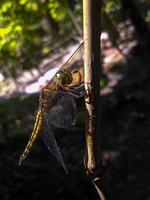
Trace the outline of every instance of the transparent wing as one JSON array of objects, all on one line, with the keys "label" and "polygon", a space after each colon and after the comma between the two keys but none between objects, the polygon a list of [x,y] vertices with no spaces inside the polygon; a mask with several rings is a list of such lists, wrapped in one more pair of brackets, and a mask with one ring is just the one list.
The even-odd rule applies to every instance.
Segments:
[{"label": "transparent wing", "polygon": [[77,62],[79,62],[83,64],[83,45],[85,43],[80,44],[76,51],[75,51],[67,61],[67,62],[64,63],[64,65],[62,65],[61,70],[62,68],[65,69],[67,68],[69,70],[70,69],[71,71],[72,65],[73,65]]},{"label": "transparent wing", "polygon": [[46,117],[44,117],[44,122],[43,120],[44,126],[42,135],[43,139],[43,140],[45,144],[49,150],[52,154],[52,155],[56,157],[56,158],[60,163],[64,169],[67,174],[68,174],[68,172],[62,157],[60,151],[60,149],[57,144],[54,134],[53,134],[50,126],[48,121]]},{"label": "transparent wing", "polygon": [[54,126],[60,128],[67,128],[74,125],[76,120],[76,112],[77,110],[75,102],[73,97],[67,94],[63,95],[59,98],[57,103],[54,107],[50,109],[48,116],[48,121]]}]

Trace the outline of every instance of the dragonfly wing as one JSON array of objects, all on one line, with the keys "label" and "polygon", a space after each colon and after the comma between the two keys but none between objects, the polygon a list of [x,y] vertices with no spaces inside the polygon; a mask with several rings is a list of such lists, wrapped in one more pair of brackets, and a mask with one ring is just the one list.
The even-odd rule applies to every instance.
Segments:
[{"label": "dragonfly wing", "polygon": [[61,128],[67,128],[74,125],[76,120],[76,112],[77,110],[75,102],[73,97],[70,95],[64,94],[66,95],[62,95],[55,106],[51,109],[50,110],[48,115],[48,119],[51,124],[56,127]]},{"label": "dragonfly wing", "polygon": [[64,64],[61,68],[67,69],[65,68],[70,69],[72,68],[72,65],[74,65],[74,63],[78,62],[76,61],[81,61],[83,65],[83,47],[84,43],[81,43],[77,49],[76,50]]},{"label": "dragonfly wing", "polygon": [[56,159],[60,162],[66,173],[68,173],[68,171],[67,170],[64,162],[60,152],[60,149],[57,144],[54,134],[53,134],[50,126],[48,121],[46,117],[44,117],[44,126],[42,135],[43,139],[44,142],[47,147],[52,154],[52,155],[56,157]]}]

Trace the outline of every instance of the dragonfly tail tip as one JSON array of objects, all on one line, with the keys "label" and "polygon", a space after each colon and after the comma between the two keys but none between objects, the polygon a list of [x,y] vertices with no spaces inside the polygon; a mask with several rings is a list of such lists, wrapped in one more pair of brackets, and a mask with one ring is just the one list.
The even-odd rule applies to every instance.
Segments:
[{"label": "dragonfly tail tip", "polygon": [[65,169],[66,175],[69,175],[69,173],[67,169]]},{"label": "dragonfly tail tip", "polygon": [[64,163],[63,162],[63,167],[67,175],[69,174],[69,173]]},{"label": "dragonfly tail tip", "polygon": [[22,154],[19,159],[19,166],[21,166],[22,162],[25,158],[24,154],[23,156]]}]

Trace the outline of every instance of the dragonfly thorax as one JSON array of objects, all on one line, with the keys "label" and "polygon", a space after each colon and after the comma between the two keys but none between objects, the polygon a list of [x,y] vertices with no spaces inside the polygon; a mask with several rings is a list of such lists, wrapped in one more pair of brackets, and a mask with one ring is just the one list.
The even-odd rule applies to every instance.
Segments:
[{"label": "dragonfly thorax", "polygon": [[61,85],[67,85],[71,84],[73,80],[72,73],[68,70],[64,70],[63,72],[59,73],[57,73],[58,84]]}]

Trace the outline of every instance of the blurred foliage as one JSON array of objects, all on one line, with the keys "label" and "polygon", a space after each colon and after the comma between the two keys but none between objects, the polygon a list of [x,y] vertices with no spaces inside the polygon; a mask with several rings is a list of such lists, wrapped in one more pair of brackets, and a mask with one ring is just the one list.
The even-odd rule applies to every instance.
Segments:
[{"label": "blurred foliage", "polygon": [[[27,70],[37,66],[42,57],[49,53],[53,50],[53,46],[58,40],[63,40],[69,36],[75,34],[79,34],[78,27],[82,27],[82,0],[78,1],[74,0],[71,1],[67,0],[20,0],[16,1],[6,0],[1,0],[0,7],[0,72],[3,73],[5,77],[12,77],[14,78],[22,73],[23,70]],[[104,4],[103,8],[110,18],[112,20],[115,22],[120,20],[119,15],[120,9],[121,7],[120,0],[106,0]],[[142,1],[144,0],[138,1],[136,0],[138,4],[143,5],[148,5],[148,0]],[[145,16],[147,21],[150,21],[150,14],[147,10]]]},{"label": "blurred foliage", "polygon": [[[20,0],[16,1],[6,0],[2,0],[0,6],[0,69],[3,74],[7,77],[8,76],[15,77],[21,74],[23,70],[26,70],[38,66],[39,61],[43,55],[49,53],[52,49],[53,43],[57,41],[58,37],[62,39],[65,34],[65,38],[72,30],[75,31],[75,26],[70,17],[68,13],[68,9],[70,9],[74,17],[79,17],[75,19],[82,27],[82,1],[75,2],[77,1],[60,0],[62,1],[54,0]],[[113,16],[116,10],[119,9],[118,4],[118,0],[108,0],[105,8],[110,15]]]},{"label": "blurred foliage", "polygon": [[0,59],[4,62],[0,63],[4,68],[3,64],[4,65],[8,65],[11,70],[12,75],[14,75],[18,73],[21,68],[27,69],[30,68],[30,61],[31,61],[33,65],[32,55],[37,54],[36,48],[39,48],[40,44],[40,37],[39,37],[42,32],[40,25],[39,26],[40,15],[38,11],[40,6],[36,3],[32,2],[33,3],[26,1],[28,0],[20,0],[19,3],[14,1],[13,2],[8,0],[1,3],[0,12],[0,22],[1,20],[0,29]]},{"label": "blurred foliage", "polygon": [[146,21],[150,23],[150,11],[147,12]]},{"label": "blurred foliage", "polygon": [[111,20],[116,21],[118,19],[118,15],[120,10],[121,5],[119,0],[107,0],[109,1],[104,1],[104,8],[103,8],[105,11],[109,16]]},{"label": "blurred foliage", "polygon": [[[16,1],[6,0],[1,2],[0,7],[0,66],[3,73],[7,75],[5,68],[7,65],[7,71],[9,70],[10,74],[14,77],[19,74],[25,69],[29,69],[36,66],[38,62],[42,55],[42,48],[46,48],[44,46],[45,37],[48,37],[48,40],[55,40],[55,38],[51,38],[51,33],[47,31],[45,27],[51,26],[51,22],[58,24],[59,28],[58,35],[59,33],[63,34],[68,29],[73,27],[64,24],[69,21],[66,9],[63,4],[59,1],[55,0],[22,0]],[[51,19],[49,22],[45,14],[48,14]],[[73,8],[78,12],[79,6]]]},{"label": "blurred foliage", "polygon": [[104,79],[101,79],[100,82],[100,88],[102,89],[106,87],[107,83],[108,82]]}]

